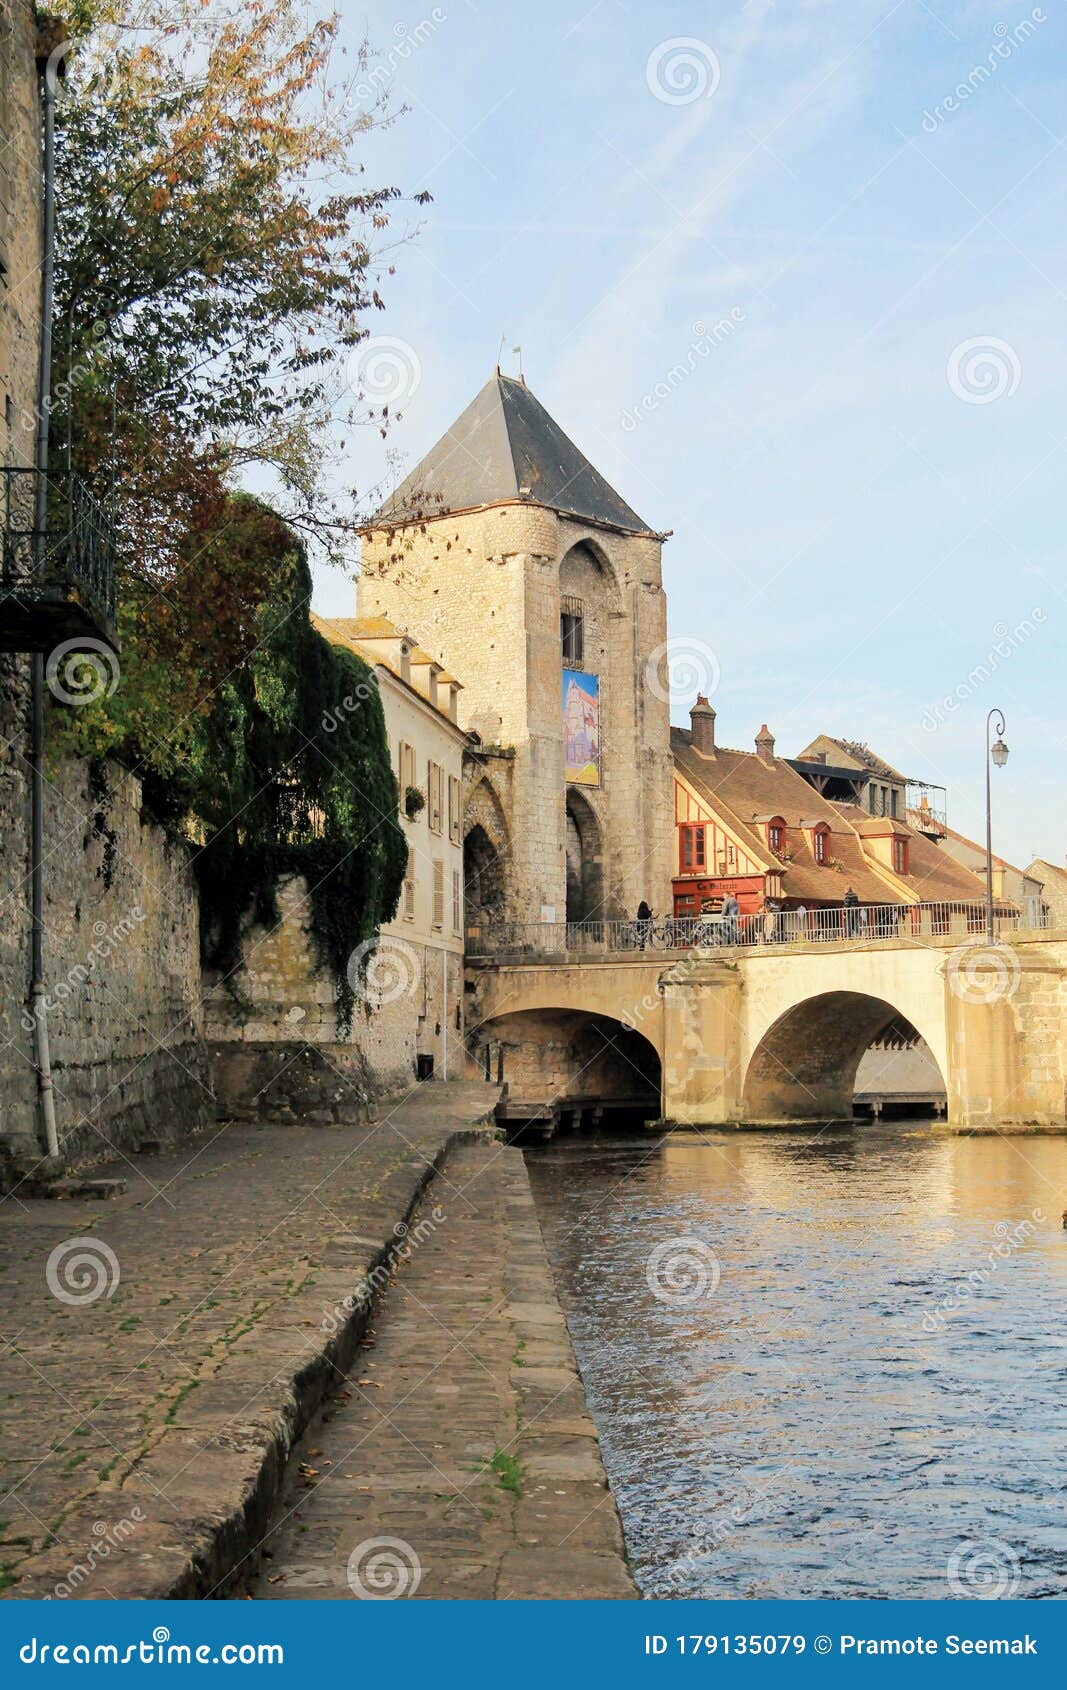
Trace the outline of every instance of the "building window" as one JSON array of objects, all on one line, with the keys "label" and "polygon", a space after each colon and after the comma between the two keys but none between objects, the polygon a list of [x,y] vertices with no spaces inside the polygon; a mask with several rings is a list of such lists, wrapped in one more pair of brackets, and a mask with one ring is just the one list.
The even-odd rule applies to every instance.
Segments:
[{"label": "building window", "polygon": [[828,847],[829,829],[825,826],[821,826],[813,831],[813,850],[815,862],[820,865],[825,865],[828,857]]},{"label": "building window", "polygon": [[460,779],[454,776],[449,776],[448,785],[449,837],[451,842],[458,845],[462,843],[462,792]]},{"label": "building window", "polygon": [[877,787],[872,781],[868,785],[868,791],[869,811],[872,816],[876,815],[877,811]]},{"label": "building window", "polygon": [[680,867],[682,873],[704,871],[706,864],[706,829],[704,824],[683,824],[680,828]]},{"label": "building window", "polygon": [[890,814],[892,818],[897,818],[898,814],[898,791],[895,787],[890,790]]},{"label": "building window", "polygon": [[428,824],[431,831],[438,834],[442,831],[443,811],[443,771],[441,765],[431,760],[428,763]]},{"label": "building window", "polygon": [[784,820],[780,818],[773,818],[768,825],[768,842],[771,853],[781,857],[785,846],[786,830]]},{"label": "building window", "polygon": [[903,875],[907,875],[909,871],[909,843],[906,838],[894,837],[892,844],[892,861],[894,872]]},{"label": "building window", "polygon": [[403,889],[403,901],[402,906],[404,919],[413,920],[415,916],[415,887],[416,855],[414,849],[409,847]]},{"label": "building window", "polygon": [[462,932],[462,873],[458,870],[453,870],[452,881],[452,913],[453,933],[459,936]]},{"label": "building window", "polygon": [[402,740],[399,742],[398,757],[399,779],[401,809],[403,809],[406,795],[408,789],[416,786],[416,763],[415,748],[410,744]]},{"label": "building window", "polygon": [[572,667],[580,667],[584,659],[583,603],[581,599],[564,594],[561,598],[561,615],[560,620],[562,655],[564,663]]},{"label": "building window", "polygon": [[441,929],[444,924],[444,904],[445,900],[444,881],[444,862],[436,858],[433,863],[433,889],[432,924],[435,929]]}]

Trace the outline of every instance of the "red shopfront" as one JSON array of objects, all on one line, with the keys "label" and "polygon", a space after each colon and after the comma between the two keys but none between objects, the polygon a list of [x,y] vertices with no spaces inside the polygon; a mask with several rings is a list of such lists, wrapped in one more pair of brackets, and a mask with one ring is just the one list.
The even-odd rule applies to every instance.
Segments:
[{"label": "red shopfront", "polygon": [[765,877],[760,874],[706,879],[686,878],[673,880],[674,913],[676,917],[697,916],[701,914],[719,913],[724,898],[731,893],[736,897],[742,914],[757,913],[764,905]]}]

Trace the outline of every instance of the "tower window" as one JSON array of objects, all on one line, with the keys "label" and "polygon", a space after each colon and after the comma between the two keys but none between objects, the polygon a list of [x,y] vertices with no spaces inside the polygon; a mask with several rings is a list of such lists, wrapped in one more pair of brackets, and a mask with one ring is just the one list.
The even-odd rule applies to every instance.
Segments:
[{"label": "tower window", "polygon": [[584,656],[583,601],[579,598],[563,594],[561,598],[561,612],[560,621],[562,654],[564,662],[571,666],[582,666]]}]

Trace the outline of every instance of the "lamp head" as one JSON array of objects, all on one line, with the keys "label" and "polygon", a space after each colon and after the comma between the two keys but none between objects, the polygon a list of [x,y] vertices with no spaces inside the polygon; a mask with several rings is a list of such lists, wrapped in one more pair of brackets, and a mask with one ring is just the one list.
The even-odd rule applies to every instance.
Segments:
[{"label": "lamp head", "polygon": [[1009,749],[1002,738],[998,738],[991,749],[991,754],[993,762],[997,767],[1003,767],[1008,759]]}]

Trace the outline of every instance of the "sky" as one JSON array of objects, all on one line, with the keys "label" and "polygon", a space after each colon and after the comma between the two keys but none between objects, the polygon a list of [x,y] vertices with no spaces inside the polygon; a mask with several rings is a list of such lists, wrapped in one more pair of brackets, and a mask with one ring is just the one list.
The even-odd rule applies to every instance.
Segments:
[{"label": "sky", "polygon": [[[407,111],[363,146],[367,179],[434,195],[395,252],[360,370],[401,411],[385,442],[365,428],[348,440],[343,482],[369,489],[409,471],[500,364],[525,380],[565,430],[652,528],[672,531],[663,551],[676,721],[686,723],[696,689],[712,692],[720,743],[748,748],[766,721],[783,755],[795,755],[819,732],[866,742],[907,775],[946,786],[950,825],[983,837],[986,713],[1002,708],[1010,761],[993,775],[994,848],[1024,866],[1035,854],[1062,863],[1067,845],[1064,688],[1065,264],[1067,21],[1063,8],[971,0],[758,0],[720,5],[450,0],[356,7],[342,0],[347,42],[370,41],[369,77]],[[352,614],[352,580],[321,568],[314,603],[324,614]]]}]

